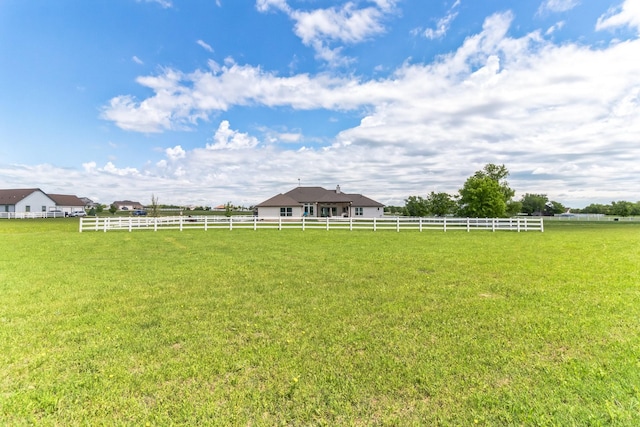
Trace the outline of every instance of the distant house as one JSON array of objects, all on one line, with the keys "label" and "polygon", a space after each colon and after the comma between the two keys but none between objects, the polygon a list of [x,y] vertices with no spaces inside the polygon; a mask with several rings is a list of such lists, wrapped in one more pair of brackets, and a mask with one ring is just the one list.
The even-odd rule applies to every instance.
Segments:
[{"label": "distant house", "polygon": [[97,205],[94,201],[89,198],[85,197],[81,197],[80,200],[82,200],[86,209],[88,209],[95,208]]},{"label": "distant house", "polygon": [[55,212],[61,214],[67,214],[73,211],[84,209],[84,202],[77,197],[72,195],[52,194],[47,194],[38,188],[32,188],[28,189],[0,189],[0,214],[6,214],[2,216],[9,216],[9,214],[25,214],[48,213]]},{"label": "distant house", "polygon": [[83,211],[85,208],[85,202],[81,199],[74,195],[52,194],[47,195],[54,201],[57,209],[61,210],[65,213],[70,213],[76,211]]},{"label": "distant house", "polygon": [[114,200],[113,205],[115,205],[118,210],[133,210],[144,209],[143,205],[138,202],[134,201],[125,200],[123,201],[115,201]]},{"label": "distant house", "polygon": [[338,185],[335,190],[330,190],[320,187],[297,187],[283,194],[276,195],[256,205],[257,213],[259,217],[351,217],[361,217],[365,218],[382,217],[384,213],[384,204],[378,202],[360,194],[343,193]]}]

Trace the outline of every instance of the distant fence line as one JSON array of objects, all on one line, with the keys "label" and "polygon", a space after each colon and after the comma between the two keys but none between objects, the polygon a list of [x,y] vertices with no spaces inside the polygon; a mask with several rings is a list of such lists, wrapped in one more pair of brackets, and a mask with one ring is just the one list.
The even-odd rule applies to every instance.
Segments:
[{"label": "distant fence line", "polygon": [[563,221],[612,221],[616,222],[620,221],[629,222],[636,222],[640,221],[640,217],[626,216],[627,217],[610,215],[598,214],[561,214],[559,215],[545,217],[546,220]]},{"label": "distant fence line", "polygon": [[61,218],[65,217],[65,213],[60,211],[56,212],[0,212],[0,219],[27,219],[50,218]]},{"label": "distant fence line", "polygon": [[177,229],[181,231],[188,229],[226,229],[230,230],[239,229],[298,229],[355,230],[360,229],[376,231],[381,230],[419,230],[467,230],[514,231],[518,232],[533,231],[544,232],[544,223],[542,218],[454,218],[446,217],[424,218],[411,217],[377,218],[309,218],[238,216],[226,217],[206,216],[131,217],[80,217],[80,231],[106,231],[162,230]]}]

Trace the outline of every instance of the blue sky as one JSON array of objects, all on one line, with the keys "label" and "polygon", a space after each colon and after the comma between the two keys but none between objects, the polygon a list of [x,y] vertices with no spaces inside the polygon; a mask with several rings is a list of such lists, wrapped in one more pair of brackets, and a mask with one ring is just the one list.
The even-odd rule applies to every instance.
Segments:
[{"label": "blue sky", "polygon": [[505,164],[511,173],[509,181],[519,197],[525,193],[545,193],[552,199],[574,207],[617,200],[640,201],[640,0],[446,0],[57,0],[0,0],[0,188],[41,188],[44,192],[77,194],[105,203],[128,198],[148,204],[153,193],[161,203],[218,205],[228,201],[249,206],[298,185],[323,186],[366,195],[387,204],[402,205],[406,197],[437,191],[455,193],[469,176],[488,163]]}]

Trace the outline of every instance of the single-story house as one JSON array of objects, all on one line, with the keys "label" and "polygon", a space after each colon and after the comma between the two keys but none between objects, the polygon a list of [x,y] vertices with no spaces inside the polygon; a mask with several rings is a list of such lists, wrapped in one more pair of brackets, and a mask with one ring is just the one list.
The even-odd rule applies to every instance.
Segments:
[{"label": "single-story house", "polygon": [[54,201],[56,205],[56,209],[61,210],[66,214],[76,211],[84,211],[85,207],[85,202],[81,199],[74,195],[52,194],[47,195]]},{"label": "single-story house", "polygon": [[358,217],[366,218],[383,217],[385,205],[360,194],[350,194],[342,192],[339,185],[335,190],[330,190],[320,187],[303,187],[299,186],[283,194],[279,194],[256,205],[257,213],[259,217]]},{"label": "single-story house", "polygon": [[30,189],[0,189],[0,212],[5,213],[24,213],[47,212],[56,209],[56,202],[39,188],[32,188]]},{"label": "single-story house", "polygon": [[115,201],[114,200],[113,205],[115,205],[118,210],[135,210],[144,209],[143,205],[138,202],[134,201],[125,200],[123,201]]},{"label": "single-story house", "polygon": [[40,213],[50,213],[67,214],[73,211],[84,210],[84,202],[77,197],[72,195],[51,194],[47,194],[38,188],[32,188],[28,189],[0,189],[0,214],[6,214],[2,216],[9,216],[9,214]]}]

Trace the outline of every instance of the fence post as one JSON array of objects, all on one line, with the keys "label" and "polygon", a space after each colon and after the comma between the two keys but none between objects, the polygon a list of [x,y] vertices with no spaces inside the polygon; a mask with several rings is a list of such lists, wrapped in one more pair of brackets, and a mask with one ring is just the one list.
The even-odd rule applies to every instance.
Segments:
[{"label": "fence post", "polygon": [[109,218],[105,218],[104,224],[103,226],[105,234],[107,231],[108,224],[106,223],[111,219]]},{"label": "fence post", "polygon": [[204,230],[207,231],[208,229],[207,225],[208,216],[204,216]]},{"label": "fence post", "polygon": [[400,230],[400,219],[401,218],[397,217],[397,220],[396,229],[398,233]]},{"label": "fence post", "polygon": [[353,229],[353,217],[349,217],[349,228],[351,232]]},{"label": "fence post", "polygon": [[302,220],[302,231],[305,231],[305,218],[303,215]]},{"label": "fence post", "polygon": [[329,218],[327,215],[326,220],[326,230],[328,231],[330,229],[329,222]]},{"label": "fence post", "polygon": [[447,217],[445,217],[447,216],[443,217],[443,231],[446,232],[447,230],[446,226],[447,224]]},{"label": "fence post", "polygon": [[128,225],[128,231],[131,232],[132,230],[132,222],[133,222],[132,218],[129,218]]},{"label": "fence post", "polygon": [[257,229],[257,216],[254,216],[254,231],[258,230]]},{"label": "fence post", "polygon": [[520,219],[518,216],[517,221],[517,232],[520,232]]},{"label": "fence post", "polygon": [[154,217],[154,232],[157,232],[158,221],[158,217]]},{"label": "fence post", "polygon": [[544,232],[544,222],[543,218],[540,218],[540,228],[541,232]]},{"label": "fence post", "polygon": [[281,230],[282,228],[282,217],[279,217],[278,228],[278,230]]},{"label": "fence post", "polygon": [[233,219],[230,215],[229,220],[229,230],[232,231],[233,229]]},{"label": "fence post", "polygon": [[421,232],[423,231],[422,226],[422,217],[420,217],[419,220],[419,231]]},{"label": "fence post", "polygon": [[467,232],[470,232],[470,218],[467,217],[466,220]]},{"label": "fence post", "polygon": [[376,231],[377,227],[376,229],[376,217],[373,217],[373,231]]},{"label": "fence post", "polygon": [[496,232],[495,231],[496,218],[492,218],[492,232]]}]

